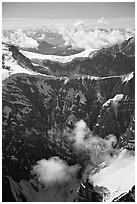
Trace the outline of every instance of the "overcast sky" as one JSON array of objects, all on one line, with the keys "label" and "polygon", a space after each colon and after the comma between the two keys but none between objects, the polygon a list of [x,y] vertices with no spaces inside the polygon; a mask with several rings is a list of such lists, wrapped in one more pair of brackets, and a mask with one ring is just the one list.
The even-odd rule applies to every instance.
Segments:
[{"label": "overcast sky", "polygon": [[2,5],[2,17],[5,18],[34,18],[55,19],[78,19],[76,18],[84,19],[82,18],[90,19],[94,19],[99,18],[102,16],[106,18],[117,18],[134,17],[135,15],[135,4],[132,2],[79,2],[38,2],[40,3],[34,2],[3,2]]}]

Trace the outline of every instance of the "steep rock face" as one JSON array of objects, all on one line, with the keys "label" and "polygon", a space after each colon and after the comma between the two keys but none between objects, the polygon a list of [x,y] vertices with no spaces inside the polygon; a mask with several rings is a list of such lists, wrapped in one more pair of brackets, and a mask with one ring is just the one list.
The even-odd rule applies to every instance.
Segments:
[{"label": "steep rock face", "polygon": [[122,43],[121,47],[120,45],[120,50],[125,54],[129,56],[135,56],[135,37],[130,37],[129,39]]},{"label": "steep rock face", "polygon": [[135,37],[130,37],[129,39],[124,41],[123,43],[114,45],[112,47],[108,48],[106,49],[113,54],[116,54],[114,53],[120,52],[126,55],[127,56],[135,56]]},{"label": "steep rock face", "polygon": [[120,136],[119,141],[119,146],[125,148],[129,150],[135,150],[135,115],[133,112],[133,115],[131,117],[130,123],[128,127],[124,133]]},{"label": "steep rock face", "polygon": [[[123,88],[123,93],[122,97],[119,95],[115,96],[115,100],[113,99],[109,99],[101,108],[99,116],[98,114],[97,124],[93,127],[95,134],[100,135],[98,136],[105,137],[107,133],[108,134],[112,133],[117,136],[118,139],[122,134],[124,134],[129,126],[132,117],[134,113],[135,104],[134,97],[135,91],[134,93],[135,85],[134,77],[131,77],[131,79],[128,75],[127,80],[127,81],[123,80],[124,90]],[[115,87],[118,92],[120,93],[120,90],[117,90],[120,88]]]},{"label": "steep rock face", "polygon": [[[126,84],[122,83],[122,77],[98,78],[91,77],[87,77],[61,78],[36,76],[32,76],[20,74],[21,75],[14,75],[11,79],[7,79],[4,83],[3,92],[3,101],[6,95],[8,102],[13,94],[14,96],[14,90],[12,90],[14,86],[18,87],[19,93],[23,91],[24,94],[27,99],[30,100],[33,105],[39,109],[43,115],[43,117],[50,121],[49,123],[53,124],[59,124],[63,125],[66,120],[70,114],[75,116],[79,119],[85,119],[87,116],[87,120],[94,121],[94,112],[98,115],[101,106],[104,102],[116,95],[116,87],[119,86],[118,93],[124,93]],[[15,85],[10,87],[8,84]]]},{"label": "steep rock face", "polygon": [[[124,121],[126,121],[126,125],[124,125],[123,134],[131,124],[131,116],[135,106],[131,103],[133,100],[133,94],[128,90],[134,90],[134,83],[130,83],[134,80],[134,75],[130,76],[131,80],[127,80],[129,75],[104,78],[85,76],[70,77],[72,78],[62,77],[35,76],[24,74],[16,74],[3,81],[3,162],[3,200],[6,200],[5,190],[8,189],[10,196],[10,191],[9,182],[6,176],[9,176],[19,183],[20,178],[28,180],[30,177],[31,166],[35,164],[41,158],[48,158],[55,155],[67,161],[71,165],[78,163],[82,166],[84,162],[85,158],[77,155],[67,140],[66,142],[61,133],[65,127],[73,129],[76,122],[82,119],[86,121],[89,127],[93,130],[96,123],[100,123],[100,129],[98,133],[95,129],[95,133],[103,135],[110,133],[112,133],[111,125],[106,124],[105,133],[102,132],[101,123],[102,118],[107,118],[110,114],[113,118],[115,114],[111,107],[105,107],[108,114],[106,115],[102,106],[106,101],[114,97],[115,95],[120,93],[124,95],[124,99],[120,101],[122,110],[126,109],[126,115],[122,116]],[[121,116],[121,107],[118,111],[119,117]],[[115,125],[119,120],[115,118]],[[100,113],[100,121],[98,121],[98,116]],[[117,138],[121,136],[116,133]],[[129,107],[130,111],[126,108]]]},{"label": "steep rock face", "polygon": [[29,181],[23,180],[22,179],[19,183],[14,181],[11,177],[8,177],[11,187],[12,192],[16,202],[70,202],[74,200],[75,198],[76,193],[79,186],[79,182],[76,182],[76,180],[71,181],[71,183],[59,184],[54,185],[47,188],[43,185],[39,183],[36,179],[30,179]]},{"label": "steep rock face", "polygon": [[20,65],[26,68],[33,69],[33,66],[30,60],[21,54],[17,48],[18,47],[16,47],[12,45],[7,46],[9,47],[9,51],[13,52],[12,53],[13,58],[17,60]]},{"label": "steep rock face", "polygon": [[[90,58],[79,58],[75,59],[71,62],[65,63],[66,64],[62,63],[48,60],[43,60],[42,63],[44,67],[48,67],[48,68],[52,74],[52,75],[59,76],[72,76],[75,74],[81,75],[85,75],[87,74],[93,76],[104,76],[102,77],[116,75],[121,74],[125,74],[131,71],[134,71],[134,66],[135,60],[134,62],[134,57],[130,56],[126,56],[126,55],[120,52],[115,53],[117,54],[112,54],[107,50],[101,50],[99,51],[95,51],[95,54]],[[120,63],[120,68],[119,66]]]},{"label": "steep rock face", "polygon": [[134,112],[134,106],[135,104],[134,99],[129,98],[127,99],[124,97],[120,102],[118,107],[117,114],[114,112],[114,109],[110,103],[108,106],[109,107],[102,107],[100,111],[100,115],[98,117],[97,121],[98,121],[94,128],[94,130],[95,134],[100,135],[98,136],[104,137],[109,134],[112,133],[118,137],[124,133],[128,127],[132,116]]},{"label": "steep rock face", "polygon": [[88,178],[87,180],[85,180],[82,182],[81,183],[76,195],[76,197],[74,201],[77,202],[103,202],[103,196],[94,190],[93,186],[92,184],[88,182]]}]

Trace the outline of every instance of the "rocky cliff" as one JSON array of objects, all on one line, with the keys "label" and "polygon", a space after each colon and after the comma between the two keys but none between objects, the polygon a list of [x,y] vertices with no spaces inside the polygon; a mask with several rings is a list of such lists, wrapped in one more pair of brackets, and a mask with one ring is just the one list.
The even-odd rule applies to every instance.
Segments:
[{"label": "rocky cliff", "polygon": [[[132,116],[134,112],[134,98],[132,92],[127,91],[129,87],[134,91],[134,83],[131,81],[134,80],[134,76],[131,72],[132,77],[131,79],[123,82],[123,76],[112,77],[108,78],[78,77],[68,78],[64,78],[36,76],[32,76],[25,74],[20,74],[14,75],[7,79],[3,83],[3,176],[6,181],[6,176],[10,176],[17,181],[21,179],[28,179],[30,175],[30,168],[37,161],[42,158],[48,158],[52,156],[57,155],[61,158],[66,160],[71,165],[79,162],[81,166],[82,160],[74,151],[67,141],[63,140],[63,134],[61,137],[61,134],[65,128],[73,129],[76,122],[82,119],[86,121],[91,130],[100,136],[103,137],[111,133],[115,134],[119,140],[122,134],[126,133],[127,129],[131,126]],[[120,93],[124,95],[119,102],[116,113],[111,103],[104,105],[104,103]],[[130,139],[128,133],[128,140],[133,140],[133,135]],[[120,145],[124,145],[126,144],[121,141]]]}]

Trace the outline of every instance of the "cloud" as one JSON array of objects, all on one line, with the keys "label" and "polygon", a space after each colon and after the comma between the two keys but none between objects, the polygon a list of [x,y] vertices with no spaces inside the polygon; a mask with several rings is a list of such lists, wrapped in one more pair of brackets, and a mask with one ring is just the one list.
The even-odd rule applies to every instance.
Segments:
[{"label": "cloud", "polygon": [[28,35],[26,34],[21,30],[23,29],[18,29],[14,31],[8,33],[8,35],[5,35],[3,32],[3,39],[2,37],[3,42],[8,43],[10,43],[16,46],[19,46],[21,48],[37,48],[39,44],[38,43],[38,42],[30,37],[26,36]]},{"label": "cloud", "polygon": [[96,135],[93,135],[93,134],[88,128],[86,124],[83,120],[80,120],[76,125],[74,130],[73,133],[74,141],[75,139],[74,145],[77,150],[84,153],[84,154],[88,154],[90,158],[90,162],[89,165],[91,164],[94,166],[96,166],[104,162],[108,165],[113,161],[113,156],[115,156],[117,155],[119,151],[116,150],[115,152],[114,147],[117,143],[117,139],[116,136],[112,134],[106,135],[106,138],[102,138]]},{"label": "cloud", "polygon": [[77,20],[77,21],[73,23],[73,26],[76,28],[82,28],[86,27],[86,25],[83,21],[79,20]]},{"label": "cloud", "polygon": [[68,166],[66,162],[62,160],[58,157],[53,157],[48,160],[44,159],[43,159],[37,162],[37,163],[33,168],[32,174],[37,175],[38,180],[42,183],[49,185],[52,185],[56,183],[64,183],[70,181],[72,178],[76,173],[79,167],[77,165],[73,166]]},{"label": "cloud", "polygon": [[[98,49],[106,47],[109,47],[117,43],[121,43],[126,39],[127,39],[133,35],[134,35],[133,30],[130,29],[126,30],[106,29],[100,30],[102,29],[97,28],[93,29],[90,28],[90,24],[85,24],[86,23],[80,20],[79,20],[71,24],[71,26],[59,25],[58,26],[54,25],[47,26],[47,28],[45,28],[51,32],[61,34],[65,42],[65,45],[70,46],[70,45],[75,49]],[[37,40],[41,40],[44,39],[45,33],[44,35],[45,29],[41,35],[41,36],[35,34],[40,32],[39,31],[38,29],[36,32],[28,30],[16,29],[18,30],[13,30],[8,32],[8,30],[4,30],[3,33],[3,41],[11,43],[22,48],[37,48],[39,44],[38,44]],[[106,20],[102,17],[96,24],[99,28],[102,25],[106,25]]]},{"label": "cloud", "polygon": [[[53,157],[48,160],[43,159],[37,162],[33,169],[32,173],[38,178],[39,182],[43,183],[46,188],[46,192],[50,190],[52,195],[57,194],[55,195],[63,196],[60,191],[64,186],[70,184],[74,186],[74,180],[76,179],[76,175],[78,171],[82,176],[82,180],[88,178],[90,183],[94,185],[106,187],[104,191],[106,190],[106,195],[105,192],[103,196],[104,201],[112,201],[114,197],[116,197],[127,191],[131,189],[134,184],[135,170],[135,166],[134,155],[126,150],[114,148],[117,143],[117,139],[115,135],[110,134],[103,138],[93,135],[93,132],[91,132],[84,121],[80,119],[76,124],[74,129],[69,138],[74,146],[74,153],[77,149],[77,155],[81,160],[83,155],[89,155],[90,159],[86,160],[86,156],[84,161],[82,159],[81,170],[79,165],[71,166],[67,166],[69,165],[58,157]],[[81,176],[80,176],[78,181],[81,182]],[[132,174],[129,176],[129,172]],[[52,187],[54,193],[52,193]],[[57,193],[55,193],[55,188],[56,190]],[[64,191],[63,198],[65,195]],[[61,198],[58,199],[61,200]]]},{"label": "cloud", "polygon": [[[85,166],[85,170],[89,172],[93,171],[92,170],[103,162],[106,162],[105,165],[109,165],[113,160],[112,152],[113,153],[116,155],[117,151],[114,153],[114,149],[113,148],[117,143],[117,137],[112,134],[108,135],[105,139],[102,138],[97,136],[93,136],[93,134],[88,128],[86,123],[82,120],[78,121],[80,122],[77,122],[71,136],[69,138],[72,142],[74,148],[74,152],[78,152],[77,153],[78,156],[79,154],[84,156],[89,155],[89,161],[86,160],[82,161],[86,164]],[[33,166],[32,174],[37,176],[36,177],[40,182],[48,186],[50,185],[61,184],[68,182],[69,182],[75,177],[77,172],[80,168],[78,164],[73,166],[69,166],[66,162],[62,160],[58,157],[53,157],[47,160],[43,159],[37,162],[37,164]]]},{"label": "cloud", "polygon": [[84,146],[84,148],[91,149],[91,145],[93,148],[94,144],[97,148],[97,145],[105,145],[105,150],[112,149],[117,143],[117,139],[115,135],[111,134],[107,135],[104,139],[96,135],[94,136],[92,132],[92,131],[89,130],[85,121],[81,120],[80,121],[76,123],[73,133],[73,136],[75,140],[75,144],[76,146],[81,148],[81,146]]},{"label": "cloud", "polygon": [[[131,152],[125,149],[124,150],[122,149],[114,148],[117,143],[117,139],[115,135],[111,134],[110,134],[104,138],[104,139],[98,136],[94,136],[92,132],[88,130],[86,123],[82,120],[77,123],[75,128],[74,131],[74,136],[76,140],[75,145],[79,151],[85,153],[83,154],[88,154],[90,155],[90,159],[89,161],[85,161],[86,166],[83,175],[83,179],[87,179],[88,178],[90,183],[94,185],[92,186],[104,187],[103,189],[104,193],[103,197],[103,201],[111,202],[113,199],[128,191],[132,188],[135,183],[135,158],[133,152]],[[130,176],[129,174],[130,171]]]},{"label": "cloud", "polygon": [[97,22],[97,24],[106,25],[107,23],[107,22],[104,17],[101,17]]},{"label": "cloud", "polygon": [[76,48],[91,49],[98,49],[111,46],[118,43],[118,44],[123,42],[124,40],[128,39],[131,35],[131,33],[127,33],[126,31],[117,30],[113,29],[114,30],[107,29],[109,30],[103,29],[105,30],[95,29],[88,29],[85,25],[85,27],[80,25],[83,25],[82,22],[77,22],[75,27],[70,29],[68,27],[68,29],[61,27],[63,28],[58,29],[59,35],[60,33],[63,37],[66,45],[71,45],[73,48],[78,49]]},{"label": "cloud", "polygon": [[84,138],[87,132],[86,128],[87,129],[86,123],[82,120],[79,121],[79,123],[78,121],[74,130],[74,132],[76,143],[77,146],[82,145],[83,145],[84,141]]}]

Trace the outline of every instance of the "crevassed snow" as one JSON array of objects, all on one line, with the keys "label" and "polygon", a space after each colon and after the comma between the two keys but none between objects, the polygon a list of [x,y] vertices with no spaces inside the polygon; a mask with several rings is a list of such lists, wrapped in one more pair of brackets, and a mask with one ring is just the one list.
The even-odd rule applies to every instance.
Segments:
[{"label": "crevassed snow", "polygon": [[[45,74],[41,74],[33,71],[32,70],[28,70],[20,66],[16,60],[12,57],[12,52],[10,52],[8,46],[4,44],[2,44],[2,53],[4,56],[5,57],[4,62],[5,66],[9,67],[9,70],[5,69],[2,70],[2,80],[6,79],[7,78],[13,74],[22,73],[34,75],[39,75],[46,76]],[[79,57],[91,57],[94,51],[93,49],[89,49],[77,54],[69,56],[62,56],[48,55],[44,55],[36,53],[20,50],[21,53],[25,56],[31,59],[35,59],[42,60],[47,59],[55,61],[58,61],[64,63],[72,61],[74,58]],[[35,64],[33,65],[37,66],[39,65]]]},{"label": "crevassed snow", "polygon": [[[14,74],[25,73],[23,74],[36,75],[47,76],[49,75],[39,73],[37,72],[30,71],[24,68],[19,65],[18,65],[16,61],[15,62],[13,61],[9,61],[8,66],[10,66],[10,70],[2,69],[2,80],[4,80],[10,76]],[[53,77],[55,76],[51,76],[49,77]]]},{"label": "crevassed snow", "polygon": [[36,73],[32,71],[30,71],[24,68],[19,65],[18,64],[13,58],[10,58],[5,60],[5,65],[11,68],[10,69],[10,70],[3,69],[2,72],[2,80],[4,80],[4,79],[9,77],[10,75],[19,73],[23,73],[36,75],[38,73]]},{"label": "crevassed snow", "polygon": [[59,61],[57,62],[66,63],[71,61],[75,58],[84,57],[92,57],[93,53],[94,53],[95,49],[88,49],[86,50],[85,50],[80,53],[68,56],[63,56],[51,55],[47,55],[36,53],[31,52],[27,51],[21,50],[20,51],[23,55],[30,59],[46,60]]},{"label": "crevassed snow", "polygon": [[[25,74],[34,75],[49,76],[49,75],[43,74],[36,72],[34,72],[30,70],[28,70],[20,66],[17,62],[17,60],[16,62],[13,58],[9,58],[11,59],[5,60],[5,66],[11,67],[10,68],[10,70],[4,69],[2,69],[2,80],[4,80],[10,76],[14,74],[24,73]],[[50,77],[54,77],[55,76],[51,76],[51,74]]]},{"label": "crevassed snow", "polygon": [[118,158],[110,165],[107,167],[103,169],[98,173],[94,175],[90,175],[89,179],[90,179],[91,183],[92,181],[95,187],[96,185],[100,187],[102,186],[107,188],[109,192],[105,198],[104,196],[104,201],[110,202],[115,198],[119,196],[124,193],[127,193],[135,184],[135,160],[134,156],[129,156],[127,150],[123,150],[120,154]]},{"label": "crevassed snow", "polygon": [[2,69],[2,80],[4,80],[13,74],[23,73],[31,75],[41,75],[45,76],[46,75],[35,72],[31,70],[28,70],[20,66],[16,60],[12,57],[12,52],[9,51],[8,47],[4,44],[2,44],[2,54],[3,54],[5,58],[4,59],[4,65],[10,68],[8,69],[10,70],[6,69]]}]

